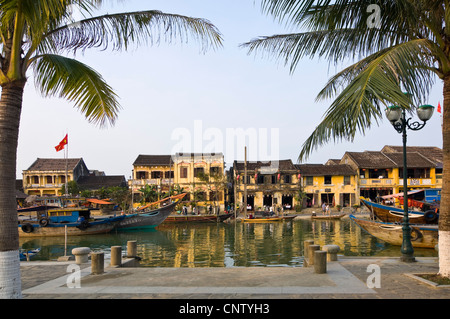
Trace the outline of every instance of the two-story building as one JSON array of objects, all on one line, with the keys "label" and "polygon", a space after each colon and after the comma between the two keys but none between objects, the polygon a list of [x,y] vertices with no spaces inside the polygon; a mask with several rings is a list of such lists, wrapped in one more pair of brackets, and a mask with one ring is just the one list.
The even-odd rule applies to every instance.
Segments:
[{"label": "two-story building", "polygon": [[349,165],[343,164],[339,164],[334,160],[329,160],[325,165],[321,164],[304,164],[296,165],[300,171],[302,182],[301,180],[302,189],[306,196],[302,207],[319,207],[324,203],[333,206],[349,207],[360,203],[356,197],[357,181],[356,170]]},{"label": "two-story building", "polygon": [[[146,185],[156,185],[160,191],[167,192],[170,187],[178,187],[189,194],[184,199],[195,205],[205,206],[208,204],[219,205],[223,212],[225,197],[225,181],[224,168],[225,170],[224,155],[221,153],[213,153],[209,154],[199,153],[179,153],[172,155],[139,155],[133,164],[133,177],[130,183],[134,194],[139,193],[139,189]],[[206,175],[211,178],[207,181],[199,177]]]},{"label": "two-story building", "polygon": [[[341,164],[347,164],[357,171],[357,197],[362,196],[374,200],[378,197],[398,193],[403,191],[403,154],[398,147],[391,147],[385,146],[382,151],[346,152],[341,160]],[[427,148],[414,147],[407,149],[407,158],[408,190],[427,188],[441,188],[442,184],[442,162],[439,162],[439,153],[443,153],[437,148],[433,148],[435,155],[431,156],[427,152]]]},{"label": "two-story building", "polygon": [[101,172],[94,170],[90,171],[82,158],[64,159],[48,159],[38,158],[27,170],[23,170],[23,192],[28,195],[47,196],[60,196],[62,187],[66,184],[66,175],[67,177],[67,182],[76,181],[81,190],[97,190],[103,187],[118,186],[127,188],[125,176],[108,176]]},{"label": "two-story building", "polygon": [[[294,208],[294,206],[299,204],[296,198],[300,189],[299,184],[300,180],[299,171],[292,162],[291,160],[281,160],[277,161],[270,161],[266,162],[258,161],[252,162],[234,161],[233,166],[230,170],[230,174],[233,181],[233,189],[236,208],[242,208],[245,202],[244,192],[246,188],[247,196],[247,205],[253,210],[266,210],[271,207],[275,210],[279,208],[286,207]],[[245,170],[248,174],[245,183]]]}]

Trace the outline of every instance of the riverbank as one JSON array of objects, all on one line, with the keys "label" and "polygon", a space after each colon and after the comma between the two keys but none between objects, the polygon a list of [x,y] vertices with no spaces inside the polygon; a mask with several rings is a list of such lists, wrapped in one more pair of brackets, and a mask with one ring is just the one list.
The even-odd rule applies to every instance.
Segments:
[{"label": "riverbank", "polygon": [[402,263],[399,258],[361,257],[346,257],[340,256],[337,262],[327,262],[327,274],[316,274],[313,267],[247,267],[225,268],[221,267],[205,268],[136,268],[110,267],[105,260],[105,272],[101,275],[92,275],[89,262],[80,266],[81,279],[79,288],[68,288],[68,282],[73,283],[69,278],[76,267],[73,262],[21,262],[23,295],[24,299],[172,299],[282,299],[416,299],[450,299],[450,287],[437,287],[420,279],[415,275],[425,273],[438,273],[438,258],[417,258],[415,263]]}]

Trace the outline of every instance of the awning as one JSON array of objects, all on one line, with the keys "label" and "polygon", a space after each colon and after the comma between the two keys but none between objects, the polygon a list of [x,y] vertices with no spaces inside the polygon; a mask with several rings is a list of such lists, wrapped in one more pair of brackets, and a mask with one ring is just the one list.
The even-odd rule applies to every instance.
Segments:
[{"label": "awning", "polygon": [[[403,195],[404,193],[402,192],[400,193],[389,195],[381,196],[381,198],[386,199],[402,197],[405,195]],[[407,193],[407,195],[410,195],[424,191],[424,189],[419,189],[421,190],[412,190]]]},{"label": "awning", "polygon": [[106,205],[110,205],[115,204],[107,201],[96,199],[87,199],[88,202],[97,204]]}]

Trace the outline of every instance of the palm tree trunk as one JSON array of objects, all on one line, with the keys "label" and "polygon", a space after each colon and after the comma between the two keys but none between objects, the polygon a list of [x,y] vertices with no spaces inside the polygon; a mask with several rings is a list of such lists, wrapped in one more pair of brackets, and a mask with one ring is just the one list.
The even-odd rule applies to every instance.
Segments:
[{"label": "palm tree trunk", "polygon": [[444,85],[443,94],[444,96],[443,123],[443,186],[441,196],[441,201],[439,221],[439,274],[446,277],[450,277],[450,76],[444,77]]},{"label": "palm tree trunk", "polygon": [[2,88],[0,104],[0,222],[0,299],[16,299],[21,298],[21,282],[20,269],[18,223],[15,188],[16,178],[16,158],[21,110],[24,87],[24,83],[19,82],[5,84]]}]

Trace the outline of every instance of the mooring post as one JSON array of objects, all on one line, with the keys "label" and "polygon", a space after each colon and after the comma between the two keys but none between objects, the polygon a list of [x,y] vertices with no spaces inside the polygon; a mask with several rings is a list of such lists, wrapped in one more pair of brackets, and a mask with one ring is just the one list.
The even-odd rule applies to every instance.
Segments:
[{"label": "mooring post", "polygon": [[310,245],[314,245],[314,241],[312,240],[307,240],[305,241],[304,242],[303,252],[304,260],[304,266],[307,267],[308,265],[308,253],[309,247]]},{"label": "mooring post", "polygon": [[128,241],[127,244],[127,257],[129,258],[133,258],[137,257],[137,241]]},{"label": "mooring post", "polygon": [[99,275],[104,273],[104,253],[102,252],[93,252],[91,255],[91,273],[94,275]]},{"label": "mooring post", "polygon": [[122,262],[122,247],[120,246],[112,246],[111,249],[111,266],[121,266]]},{"label": "mooring post", "polygon": [[316,274],[323,274],[327,272],[327,253],[326,251],[316,250],[318,251],[314,251],[314,269]]},{"label": "mooring post", "polygon": [[320,246],[318,245],[309,245],[308,250],[308,266],[310,266],[314,265],[315,261],[314,260],[314,255],[316,251],[320,250]]}]

